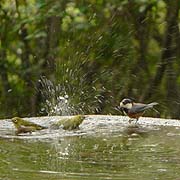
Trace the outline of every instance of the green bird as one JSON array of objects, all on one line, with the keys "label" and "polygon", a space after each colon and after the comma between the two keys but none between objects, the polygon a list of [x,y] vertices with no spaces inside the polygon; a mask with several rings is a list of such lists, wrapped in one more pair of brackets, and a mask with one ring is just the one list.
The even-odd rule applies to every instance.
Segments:
[{"label": "green bird", "polygon": [[32,122],[27,121],[19,117],[15,117],[11,119],[13,120],[12,121],[14,125],[17,130],[16,133],[17,135],[21,133],[29,133],[27,132],[31,133],[38,130],[46,129],[48,128],[34,123]]},{"label": "green bird", "polygon": [[82,123],[85,118],[85,116],[83,115],[78,115],[76,116],[75,116],[71,118],[66,118],[62,119],[57,122],[53,123],[50,127],[52,129],[58,129],[62,127],[64,130],[70,130],[79,129],[79,125]]}]

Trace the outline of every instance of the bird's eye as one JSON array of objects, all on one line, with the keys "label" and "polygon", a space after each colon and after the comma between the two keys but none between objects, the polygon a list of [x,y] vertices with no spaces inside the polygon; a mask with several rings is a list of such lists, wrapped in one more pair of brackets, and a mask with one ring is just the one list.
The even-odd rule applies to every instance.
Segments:
[{"label": "bird's eye", "polygon": [[127,100],[123,102],[123,105],[125,105],[129,103]]},{"label": "bird's eye", "polygon": [[122,105],[125,105],[133,102],[129,99],[125,99],[122,103],[124,104]]}]

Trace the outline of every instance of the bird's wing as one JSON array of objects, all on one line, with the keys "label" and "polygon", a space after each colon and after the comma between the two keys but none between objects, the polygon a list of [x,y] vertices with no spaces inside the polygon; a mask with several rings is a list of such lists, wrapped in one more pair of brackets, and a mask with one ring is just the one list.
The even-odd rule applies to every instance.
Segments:
[{"label": "bird's wing", "polygon": [[36,128],[37,130],[46,129],[48,128],[35,123],[29,121],[23,120],[22,122],[24,123],[21,125],[28,127],[26,126],[30,126]]},{"label": "bird's wing", "polygon": [[152,108],[152,106],[150,106],[147,104],[143,104],[137,103],[136,105],[135,103],[129,111],[129,113],[140,113],[146,110],[147,109]]}]

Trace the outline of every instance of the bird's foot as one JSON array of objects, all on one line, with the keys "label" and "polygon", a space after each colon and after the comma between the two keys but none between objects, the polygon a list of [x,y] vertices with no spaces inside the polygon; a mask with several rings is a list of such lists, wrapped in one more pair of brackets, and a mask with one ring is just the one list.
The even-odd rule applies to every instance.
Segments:
[{"label": "bird's foot", "polygon": [[137,124],[138,120],[139,119],[136,119],[135,124]]},{"label": "bird's foot", "polygon": [[129,124],[132,124],[130,123],[134,120],[133,119],[129,119],[128,123],[129,121]]}]

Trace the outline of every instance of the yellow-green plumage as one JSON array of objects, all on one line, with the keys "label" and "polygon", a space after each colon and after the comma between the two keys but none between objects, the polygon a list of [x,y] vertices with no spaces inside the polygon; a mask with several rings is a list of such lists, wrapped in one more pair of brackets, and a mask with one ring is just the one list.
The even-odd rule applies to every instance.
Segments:
[{"label": "yellow-green plumage", "polygon": [[75,116],[71,118],[66,118],[62,119],[57,122],[56,122],[51,125],[51,129],[59,129],[61,127],[65,130],[69,130],[78,129],[80,124],[82,123],[85,118],[86,117],[82,115],[78,115],[76,116]]},{"label": "yellow-green plumage", "polygon": [[14,117],[13,119],[12,117],[12,121],[17,130],[16,133],[17,134],[30,132],[30,133],[34,131],[39,130],[45,129],[47,128],[40,125],[36,124],[32,122],[30,122],[18,117]]}]

